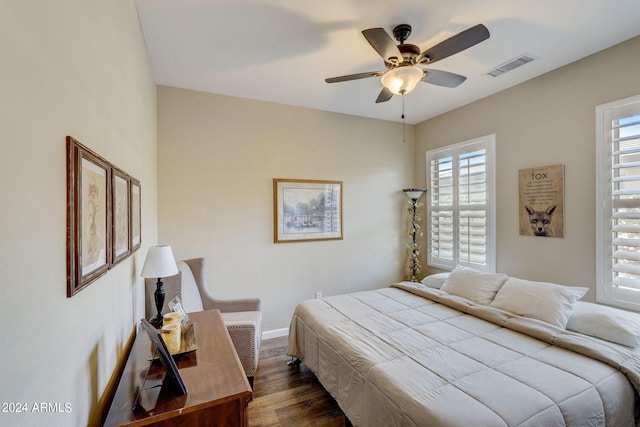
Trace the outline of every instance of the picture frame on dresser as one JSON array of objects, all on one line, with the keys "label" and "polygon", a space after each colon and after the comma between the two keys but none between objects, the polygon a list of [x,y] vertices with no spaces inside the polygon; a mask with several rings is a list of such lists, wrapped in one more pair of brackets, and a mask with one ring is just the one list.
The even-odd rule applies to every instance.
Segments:
[{"label": "picture frame on dresser", "polygon": [[111,260],[110,267],[117,264],[129,256],[131,252],[131,238],[130,234],[131,230],[131,207],[130,184],[130,178],[128,174],[113,165],[111,168],[111,187],[112,201],[111,205],[112,209],[111,240]]},{"label": "picture frame on dresser", "polygon": [[111,196],[110,191],[111,167],[107,161],[72,137],[66,136],[67,160],[67,296],[71,297],[106,273],[109,267],[111,254],[110,247]]},{"label": "picture frame on dresser", "polygon": [[343,181],[293,179],[273,178],[274,202],[274,243],[328,240],[343,240],[342,187]]},{"label": "picture frame on dresser", "polygon": [[[156,328],[148,321],[142,317],[141,323],[151,342],[154,353],[159,359],[166,372],[164,380],[176,388],[178,393],[184,395],[188,393],[188,389],[184,382],[177,366],[174,360],[166,346],[160,331]],[[139,395],[134,402],[132,409],[135,410],[139,403]],[[141,387],[141,391],[145,388]]]}]

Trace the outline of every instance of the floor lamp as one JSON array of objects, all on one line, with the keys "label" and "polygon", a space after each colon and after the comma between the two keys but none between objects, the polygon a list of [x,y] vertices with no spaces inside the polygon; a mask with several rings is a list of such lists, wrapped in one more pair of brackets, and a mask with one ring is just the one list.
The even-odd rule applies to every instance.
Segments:
[{"label": "floor lamp", "polygon": [[409,200],[410,207],[408,212],[411,216],[411,220],[409,228],[409,235],[411,239],[410,243],[407,245],[409,252],[409,271],[408,280],[415,282],[417,281],[417,276],[420,272],[421,267],[419,259],[420,251],[420,245],[418,242],[417,237],[422,237],[423,234],[420,226],[421,218],[418,209],[422,204],[418,199],[427,191],[423,189],[408,188],[402,190]]}]

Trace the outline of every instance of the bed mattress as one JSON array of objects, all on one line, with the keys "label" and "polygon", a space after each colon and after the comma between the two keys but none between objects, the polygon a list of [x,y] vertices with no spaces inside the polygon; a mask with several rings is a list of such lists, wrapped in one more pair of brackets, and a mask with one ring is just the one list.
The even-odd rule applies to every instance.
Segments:
[{"label": "bed mattress", "polygon": [[576,333],[536,320],[516,316],[504,311],[408,282],[404,282],[387,288],[306,301],[298,305],[292,318],[289,334],[289,355],[301,359],[315,374],[355,426],[635,426],[635,402],[640,384],[640,365],[638,352],[626,347]]}]

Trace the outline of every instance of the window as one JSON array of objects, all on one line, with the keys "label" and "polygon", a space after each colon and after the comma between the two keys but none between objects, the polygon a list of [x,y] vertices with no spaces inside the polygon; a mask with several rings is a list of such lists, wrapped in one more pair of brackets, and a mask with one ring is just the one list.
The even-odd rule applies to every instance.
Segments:
[{"label": "window", "polygon": [[429,266],[450,270],[457,265],[463,265],[490,272],[495,270],[495,134],[426,152],[427,178],[427,262]]},{"label": "window", "polygon": [[596,107],[596,148],[597,170],[596,195],[597,205],[596,213],[597,235],[596,242],[597,258],[596,301],[631,309],[640,310],[640,95],[602,105]]}]

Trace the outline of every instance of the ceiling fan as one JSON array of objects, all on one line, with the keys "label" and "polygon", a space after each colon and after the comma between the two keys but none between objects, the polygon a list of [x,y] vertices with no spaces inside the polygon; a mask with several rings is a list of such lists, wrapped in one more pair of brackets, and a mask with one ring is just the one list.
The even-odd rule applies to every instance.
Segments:
[{"label": "ceiling fan", "polygon": [[420,65],[429,65],[467,49],[489,38],[489,31],[484,25],[479,24],[461,32],[422,52],[417,45],[405,43],[411,32],[412,28],[409,24],[400,24],[393,29],[393,35],[400,44],[396,45],[384,28],[372,28],[361,31],[365,38],[382,58],[387,69],[386,71],[374,71],[329,78],[324,80],[328,83],[334,83],[372,77],[380,77],[383,88],[376,99],[376,103],[388,101],[394,94],[403,95],[413,90],[419,81],[445,87],[454,88],[458,86],[466,80],[465,76],[445,71],[421,68]]}]

